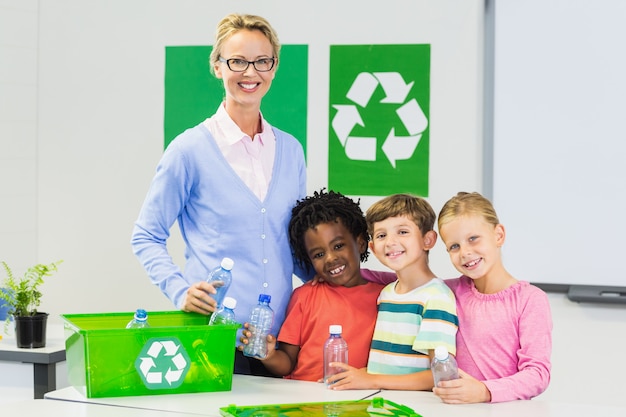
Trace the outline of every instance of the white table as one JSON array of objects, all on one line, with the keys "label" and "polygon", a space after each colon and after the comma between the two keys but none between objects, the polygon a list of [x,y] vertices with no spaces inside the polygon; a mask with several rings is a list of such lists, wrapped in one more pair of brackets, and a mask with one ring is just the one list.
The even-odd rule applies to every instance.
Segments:
[{"label": "white table", "polygon": [[239,406],[269,404],[283,404],[292,403],[346,401],[368,399],[379,397],[409,407],[424,417],[555,417],[586,417],[590,416],[613,417],[626,417],[626,407],[554,402],[539,399],[492,404],[475,404],[455,405],[445,404],[430,391],[355,390],[337,391],[328,390],[320,383],[238,375],[233,375],[232,390],[224,392],[104,398],[86,398],[74,388],[70,387],[50,392],[45,395],[46,400],[59,400],[118,407],[142,409],[152,411],[162,411],[219,417],[219,408],[233,404]]},{"label": "white table", "polygon": [[478,404],[445,404],[431,392],[421,391],[398,391],[384,390],[374,395],[409,407],[424,417],[505,417],[587,417],[591,416],[606,417],[626,417],[626,407],[608,406],[593,404],[579,404],[547,401],[539,399],[523,401],[515,401],[491,404],[484,403]]},{"label": "white table", "polygon": [[113,416],[134,417],[192,417],[197,415],[182,413],[174,413],[161,411],[127,408],[122,409],[109,406],[95,404],[60,401],[53,401],[40,399],[36,399],[3,404],[0,407],[0,415],[5,416],[34,417],[65,417],[69,416],[76,417],[109,417]]},{"label": "white table", "polygon": [[287,380],[279,378],[258,377],[235,374],[233,378],[232,391],[183,394],[175,394],[144,396],[97,398],[87,398],[72,386],[44,394],[46,399],[93,403],[97,404],[139,408],[153,410],[200,414],[210,416],[220,416],[219,409],[233,404],[239,406],[266,404],[278,404],[312,402],[325,402],[358,400],[375,395],[379,390],[356,390],[336,391],[328,390],[324,384],[312,382]]},{"label": "white table", "polygon": [[[0,361],[5,361],[29,363],[33,363],[34,387],[34,399],[42,399],[45,393],[56,389],[56,364],[66,360],[65,341],[63,338],[55,336],[46,338],[46,346],[42,348],[18,348],[14,334],[5,335],[3,332],[3,337],[0,341]],[[1,327],[5,323],[0,323]],[[0,330],[5,331],[3,327]]]}]

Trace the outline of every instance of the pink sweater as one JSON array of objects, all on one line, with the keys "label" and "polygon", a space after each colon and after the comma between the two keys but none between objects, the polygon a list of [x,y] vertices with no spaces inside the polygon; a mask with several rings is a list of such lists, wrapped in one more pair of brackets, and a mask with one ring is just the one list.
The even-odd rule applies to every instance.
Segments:
[{"label": "pink sweater", "polygon": [[520,281],[506,290],[493,294],[483,294],[478,292],[470,278],[463,276],[457,279],[446,280],[446,284],[452,289],[456,297],[459,326],[457,336],[457,359],[459,368],[483,382],[491,392],[491,402],[499,402],[522,399],[529,399],[543,393],[549,384],[551,365],[550,358],[552,346],[551,336],[552,320],[548,298],[542,290],[524,281]]}]

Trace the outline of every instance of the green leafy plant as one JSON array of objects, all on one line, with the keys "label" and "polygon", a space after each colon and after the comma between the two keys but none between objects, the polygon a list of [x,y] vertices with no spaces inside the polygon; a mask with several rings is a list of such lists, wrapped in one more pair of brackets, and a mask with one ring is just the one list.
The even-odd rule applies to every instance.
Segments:
[{"label": "green leafy plant", "polygon": [[22,277],[16,277],[6,262],[2,261],[1,263],[6,273],[6,278],[0,287],[4,287],[5,291],[0,291],[0,297],[8,307],[7,324],[10,319],[10,316],[19,317],[36,315],[38,306],[40,305],[42,294],[39,288],[44,282],[44,277],[50,276],[58,270],[58,265],[63,261],[61,260],[47,265],[43,264],[39,264],[29,267]]}]

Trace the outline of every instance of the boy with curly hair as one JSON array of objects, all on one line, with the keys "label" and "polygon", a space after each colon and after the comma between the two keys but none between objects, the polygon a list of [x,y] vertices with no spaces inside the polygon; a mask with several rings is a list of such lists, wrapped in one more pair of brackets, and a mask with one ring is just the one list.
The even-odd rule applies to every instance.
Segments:
[{"label": "boy with curly hair", "polygon": [[[320,281],[308,282],[294,290],[287,309],[286,317],[277,338],[268,336],[269,353],[262,362],[269,371],[276,375],[299,380],[320,381],[323,377],[323,346],[329,334],[329,325],[340,324],[343,328],[343,337],[347,342],[350,350],[349,363],[357,368],[366,366],[377,313],[376,299],[384,285],[370,281],[381,280],[380,273],[360,268],[360,262],[367,260],[369,238],[365,217],[358,203],[340,193],[322,190],[299,201],[293,209],[289,227],[289,239],[295,259],[305,269],[315,271]],[[246,330],[243,337],[250,336]]]}]

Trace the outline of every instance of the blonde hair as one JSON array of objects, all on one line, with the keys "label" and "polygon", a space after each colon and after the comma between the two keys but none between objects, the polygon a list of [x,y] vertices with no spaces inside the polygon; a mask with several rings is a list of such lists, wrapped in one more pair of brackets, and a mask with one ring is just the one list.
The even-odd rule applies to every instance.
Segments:
[{"label": "blonde hair", "polygon": [[372,237],[374,230],[374,224],[391,217],[406,215],[417,225],[423,235],[433,230],[436,216],[434,211],[431,206],[425,199],[408,194],[395,194],[382,199],[370,206],[366,213],[366,220],[368,227],[368,232]]},{"label": "blonde hair", "polygon": [[[278,59],[281,46],[276,32],[265,18],[259,16],[243,14],[237,14],[233,13],[226,16],[218,23],[216,31],[215,42],[210,57],[210,69],[212,74],[214,74],[214,66],[218,63],[224,43],[234,34],[242,30],[258,30],[267,38],[272,46],[274,54],[274,58]],[[276,68],[278,65],[278,61],[276,61]]]},{"label": "blonde hair", "polygon": [[476,192],[469,193],[467,192],[459,192],[445,203],[438,216],[438,227],[440,232],[442,226],[460,216],[467,215],[478,215],[483,217],[486,222],[495,226],[500,223],[495,210],[492,204],[487,198]]}]

